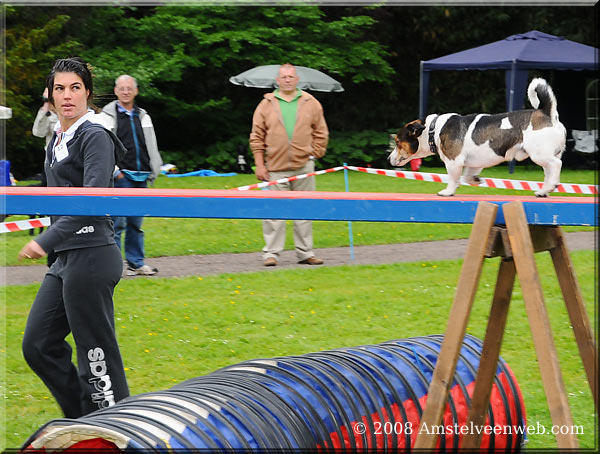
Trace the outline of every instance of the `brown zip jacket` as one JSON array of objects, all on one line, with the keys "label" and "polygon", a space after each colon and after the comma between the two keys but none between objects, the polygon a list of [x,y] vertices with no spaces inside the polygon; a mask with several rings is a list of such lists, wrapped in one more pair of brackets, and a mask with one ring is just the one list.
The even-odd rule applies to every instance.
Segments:
[{"label": "brown zip jacket", "polygon": [[292,138],[289,140],[284,124],[278,100],[275,96],[274,92],[265,94],[263,99],[259,104],[254,112],[249,143],[254,155],[263,154],[266,166],[269,171],[280,171],[297,169],[303,167],[311,156],[318,159],[325,154],[329,133],[321,104],[314,96],[302,90],[301,95],[298,99],[298,104],[295,127]]}]

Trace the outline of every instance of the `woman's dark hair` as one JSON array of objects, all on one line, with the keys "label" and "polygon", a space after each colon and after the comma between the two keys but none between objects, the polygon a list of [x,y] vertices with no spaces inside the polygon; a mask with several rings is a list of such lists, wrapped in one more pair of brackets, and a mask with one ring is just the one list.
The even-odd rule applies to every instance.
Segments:
[{"label": "woman's dark hair", "polygon": [[93,87],[92,74],[89,65],[84,61],[78,57],[69,57],[71,58],[58,59],[55,61],[53,67],[48,76],[46,81],[46,85],[48,89],[48,98],[52,105],[54,105],[53,90],[54,81],[56,73],[76,73],[82,80],[86,90],[89,90],[88,103],[90,105],[93,98]]}]

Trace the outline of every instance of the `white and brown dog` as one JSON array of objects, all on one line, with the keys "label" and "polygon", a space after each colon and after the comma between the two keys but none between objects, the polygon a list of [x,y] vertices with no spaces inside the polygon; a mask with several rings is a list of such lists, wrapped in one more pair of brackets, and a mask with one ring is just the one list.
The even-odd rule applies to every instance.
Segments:
[{"label": "white and brown dog", "polygon": [[556,99],[551,88],[544,79],[536,78],[530,82],[527,92],[529,100],[534,109],[516,111],[494,115],[484,114],[459,115],[454,113],[428,115],[424,120],[418,119],[403,126],[395,137],[395,147],[388,158],[392,166],[403,166],[412,159],[424,157],[438,153],[445,165],[449,178],[449,182],[446,188],[437,194],[441,196],[453,196],[459,184],[463,167],[465,180],[470,184],[477,185],[480,181],[478,177],[481,170],[514,159],[521,161],[528,157],[543,168],[545,177],[543,187],[534,194],[539,197],[544,197],[558,186],[562,163],[561,158],[566,142],[566,130],[559,120]]}]

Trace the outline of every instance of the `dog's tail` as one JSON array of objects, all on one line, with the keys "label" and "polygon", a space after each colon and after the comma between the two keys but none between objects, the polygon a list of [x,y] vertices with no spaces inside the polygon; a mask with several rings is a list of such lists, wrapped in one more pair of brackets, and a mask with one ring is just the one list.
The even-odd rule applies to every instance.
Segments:
[{"label": "dog's tail", "polygon": [[529,100],[532,106],[536,109],[542,110],[545,114],[549,116],[554,124],[559,122],[557,107],[557,101],[552,89],[545,79],[541,78],[534,78],[530,83],[527,91]]}]

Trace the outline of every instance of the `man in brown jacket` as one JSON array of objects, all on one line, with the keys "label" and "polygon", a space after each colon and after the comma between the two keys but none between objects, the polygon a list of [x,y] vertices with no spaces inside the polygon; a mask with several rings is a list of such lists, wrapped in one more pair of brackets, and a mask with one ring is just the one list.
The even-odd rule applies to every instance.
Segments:
[{"label": "man in brown jacket", "polygon": [[[314,172],[314,159],[322,157],[325,153],[329,134],[322,107],[318,100],[308,93],[297,88],[299,78],[293,65],[285,64],[280,67],[277,79],[278,87],[274,92],[266,94],[254,112],[249,143],[254,156],[256,178],[263,181],[271,181]],[[265,244],[263,257],[265,266],[276,266],[279,255],[284,250],[286,220],[265,220],[262,225]],[[312,221],[307,220],[294,220],[294,240],[296,255],[300,264],[321,265],[324,260],[314,257],[313,249]],[[270,186],[270,190],[315,191],[315,176]]]}]

